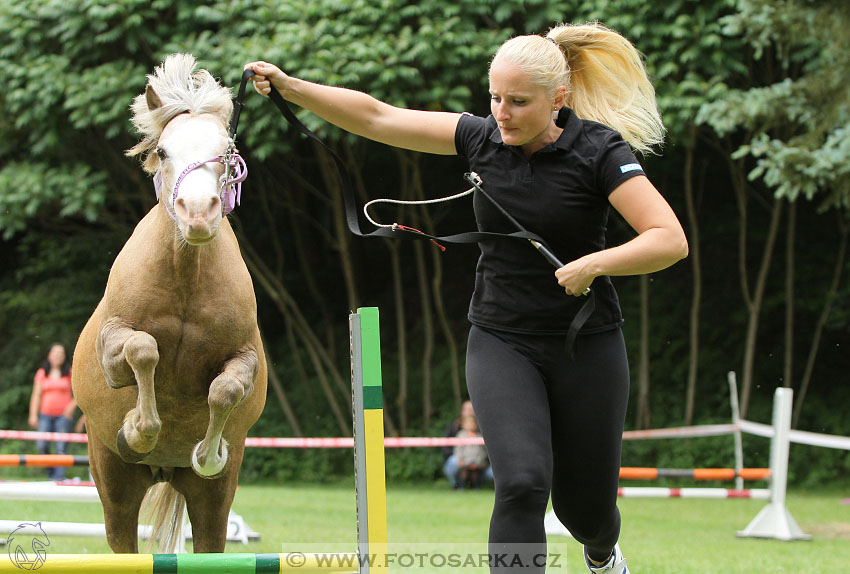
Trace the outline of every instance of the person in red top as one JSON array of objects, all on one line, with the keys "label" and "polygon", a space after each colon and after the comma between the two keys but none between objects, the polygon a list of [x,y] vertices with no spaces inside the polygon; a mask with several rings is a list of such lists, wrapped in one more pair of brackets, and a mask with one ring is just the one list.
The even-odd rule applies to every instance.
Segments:
[{"label": "person in red top", "polygon": [[[29,426],[41,432],[71,432],[76,405],[71,388],[71,369],[64,346],[58,342],[51,346],[44,364],[35,374],[29,414]],[[52,480],[61,480],[65,478],[66,471],[65,467],[46,467],[47,477]],[[40,454],[50,454],[50,443],[46,440],[38,440],[37,449]],[[56,454],[67,454],[67,442],[56,441]]]}]

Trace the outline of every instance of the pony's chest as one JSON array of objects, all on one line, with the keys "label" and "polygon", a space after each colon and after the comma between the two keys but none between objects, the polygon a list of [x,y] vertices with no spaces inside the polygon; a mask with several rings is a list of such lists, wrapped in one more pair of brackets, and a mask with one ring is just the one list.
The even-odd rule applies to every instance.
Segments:
[{"label": "pony's chest", "polygon": [[138,321],[139,329],[148,333],[154,337],[160,347],[160,351],[181,352],[193,354],[204,352],[214,353],[218,351],[226,353],[244,345],[250,338],[255,322],[249,321],[250,317],[241,316],[230,308],[223,306],[219,308],[194,309],[186,312],[165,312],[155,316],[143,317]]}]

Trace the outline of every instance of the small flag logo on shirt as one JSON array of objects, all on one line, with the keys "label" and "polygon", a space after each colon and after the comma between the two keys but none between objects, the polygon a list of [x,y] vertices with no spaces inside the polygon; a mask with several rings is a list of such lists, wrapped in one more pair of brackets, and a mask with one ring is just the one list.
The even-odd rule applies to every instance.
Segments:
[{"label": "small flag logo on shirt", "polygon": [[642,170],[642,166],[638,163],[632,163],[628,164],[622,165],[620,167],[621,173],[626,173],[630,171],[639,170],[643,171]]}]

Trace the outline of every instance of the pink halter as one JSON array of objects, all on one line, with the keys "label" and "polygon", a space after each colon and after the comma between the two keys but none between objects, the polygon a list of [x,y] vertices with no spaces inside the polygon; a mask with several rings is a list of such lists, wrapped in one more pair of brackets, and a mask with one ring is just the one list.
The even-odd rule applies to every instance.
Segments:
[{"label": "pink halter", "polygon": [[[217,156],[201,162],[195,162],[186,167],[176,180],[172,198],[172,206],[176,200],[180,183],[192,171],[208,163],[215,162],[222,162],[225,166],[225,171],[220,178],[219,182],[220,188],[220,196],[222,204],[222,215],[226,216],[241,203],[241,186],[248,173],[246,163],[238,153],[230,152],[230,146],[224,155]],[[158,169],[153,178],[157,201],[160,197],[162,186],[162,175]],[[166,210],[172,218],[176,220],[176,216],[166,203]]]}]

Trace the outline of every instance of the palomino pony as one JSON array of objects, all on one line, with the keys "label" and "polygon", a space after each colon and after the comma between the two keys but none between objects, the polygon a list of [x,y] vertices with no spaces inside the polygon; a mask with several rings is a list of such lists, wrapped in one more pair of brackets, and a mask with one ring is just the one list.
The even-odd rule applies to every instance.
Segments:
[{"label": "palomino pony", "polygon": [[266,399],[267,368],[257,321],[256,301],[251,280],[226,214],[230,199],[228,181],[237,160],[226,127],[233,109],[230,90],[219,85],[206,70],[195,71],[195,58],[179,53],[168,57],[148,78],[147,90],[132,102],[133,122],[144,138],[127,155],[143,155],[145,171],[155,173],[159,202],[139,223],[112,265],[104,296],[80,335],[73,361],[73,392],[86,418],[91,469],[103,507],[108,541],[114,552],[138,552],[137,528],[140,508],[148,490],[158,491],[159,518],[155,530],[170,552],[180,532],[184,503],[192,526],[195,552],[220,552],[224,550],[228,515],[237,483],[247,431],[258,420]]}]

